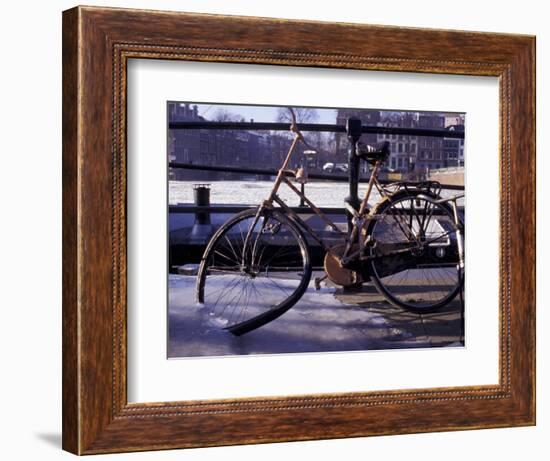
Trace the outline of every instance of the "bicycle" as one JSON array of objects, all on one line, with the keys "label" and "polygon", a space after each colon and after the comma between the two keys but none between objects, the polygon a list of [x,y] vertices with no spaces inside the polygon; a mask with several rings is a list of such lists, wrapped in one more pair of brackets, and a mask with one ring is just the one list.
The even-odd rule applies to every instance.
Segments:
[{"label": "bicycle", "polygon": [[[389,142],[372,145],[358,143],[355,154],[372,168],[365,195],[357,210],[347,203],[346,208],[351,217],[347,232],[343,231],[291,182],[291,177],[300,183],[307,177],[302,168],[293,171],[287,167],[299,141],[309,147],[298,127],[292,111],[293,140],[268,196],[257,208],[238,213],[222,225],[211,238],[204,252],[197,275],[196,298],[208,311],[208,315],[221,327],[238,336],[260,327],[282,315],[296,304],[308,288],[313,272],[310,250],[306,234],[320,245],[325,253],[323,268],[328,278],[336,285],[347,287],[360,285],[370,280],[382,296],[393,305],[418,313],[434,312],[462,294],[464,263],[464,226],[457,209],[457,202],[464,194],[445,199],[440,196],[441,186],[436,182],[400,182],[384,185],[378,180],[380,168],[389,155]],[[278,190],[284,183],[330,228],[331,238],[313,229],[279,197]],[[369,201],[373,188],[377,189],[382,199],[370,208]]]}]

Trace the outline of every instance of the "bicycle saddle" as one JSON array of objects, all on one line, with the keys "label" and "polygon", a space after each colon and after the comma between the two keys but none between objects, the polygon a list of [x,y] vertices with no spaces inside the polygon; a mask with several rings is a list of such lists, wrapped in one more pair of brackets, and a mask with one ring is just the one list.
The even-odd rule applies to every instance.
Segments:
[{"label": "bicycle saddle", "polygon": [[356,147],[356,155],[362,159],[370,163],[374,163],[378,161],[384,162],[390,154],[390,148],[389,150],[390,143],[387,141],[375,144],[367,144],[359,142]]}]

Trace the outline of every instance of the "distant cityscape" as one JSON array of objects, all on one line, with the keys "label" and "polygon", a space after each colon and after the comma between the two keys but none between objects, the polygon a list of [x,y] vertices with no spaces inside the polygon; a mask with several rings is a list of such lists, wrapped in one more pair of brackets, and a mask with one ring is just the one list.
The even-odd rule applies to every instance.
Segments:
[{"label": "distant cityscape", "polygon": [[[288,132],[268,131],[235,130],[180,129],[168,131],[168,161],[177,163],[207,166],[224,166],[269,169],[278,169],[292,140]],[[386,173],[429,176],[430,171],[461,168],[464,164],[464,143],[463,139],[381,134],[363,134],[361,141],[367,143],[389,141],[391,154],[386,165]],[[433,128],[465,131],[465,114],[457,113],[397,111],[363,109],[333,109],[334,124],[345,125],[348,118],[353,117],[360,118],[364,125],[387,127],[422,128]],[[310,132],[305,134],[308,142],[318,154],[309,158],[308,165],[311,170],[345,172],[347,165],[347,151],[349,144],[345,133],[330,133]],[[171,102],[168,106],[168,117],[170,122],[199,121],[241,121],[254,122],[253,118],[246,120],[238,112],[240,106],[218,105],[209,105],[206,111],[204,105]],[[206,179],[222,179],[229,176],[224,173],[170,168],[170,180]],[[299,121],[315,123],[322,111],[326,120],[327,109],[298,109]],[[293,167],[299,166],[302,156],[295,154]],[[262,121],[283,121],[283,108],[279,108],[279,119]],[[306,146],[299,146],[298,152],[306,150]],[[233,179],[246,179],[237,177],[231,173]]]}]

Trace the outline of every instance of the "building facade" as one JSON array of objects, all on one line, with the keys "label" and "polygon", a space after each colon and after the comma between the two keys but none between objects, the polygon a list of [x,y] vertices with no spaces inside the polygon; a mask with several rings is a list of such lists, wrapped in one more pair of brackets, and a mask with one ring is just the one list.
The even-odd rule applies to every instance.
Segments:
[{"label": "building facade", "polygon": [[[279,167],[290,145],[289,136],[269,135],[258,132],[239,130],[176,129],[171,129],[168,135],[168,161],[177,163],[193,165],[214,166],[226,166],[256,169],[275,169]],[[192,170],[183,168],[170,168],[169,175],[170,180],[204,179],[219,179],[223,177],[229,179],[240,179],[244,174]],[[207,121],[198,112],[198,106],[185,103],[168,103],[168,117],[171,122]]]}]

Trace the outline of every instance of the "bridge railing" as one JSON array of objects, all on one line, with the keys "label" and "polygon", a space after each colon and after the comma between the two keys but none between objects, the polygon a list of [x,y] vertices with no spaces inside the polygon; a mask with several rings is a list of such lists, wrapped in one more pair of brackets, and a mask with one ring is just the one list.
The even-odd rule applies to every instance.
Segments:
[{"label": "bridge railing", "polygon": [[[300,123],[297,127],[304,132],[323,132],[346,133],[349,142],[348,157],[349,167],[347,176],[334,174],[307,172],[310,179],[343,182],[349,182],[349,195],[345,200],[356,208],[358,203],[358,183],[369,179],[359,177],[359,160],[355,153],[355,147],[361,135],[365,133],[373,133],[393,135],[426,136],[445,138],[464,139],[464,132],[440,129],[386,127],[362,125],[358,119],[351,118],[345,126],[341,125]],[[168,126],[169,130],[231,130],[254,131],[288,131],[291,126],[287,123],[229,122],[195,121],[170,122]],[[214,226],[209,232],[202,231],[202,239],[197,240],[197,235],[191,232],[195,239],[191,241],[187,235],[178,243],[177,232],[171,236],[170,251],[169,250],[170,267],[177,267],[187,263],[199,261]],[[170,205],[169,210],[170,217],[176,220],[178,216],[195,214],[195,223],[210,223],[210,216],[230,214],[247,209],[247,205],[210,205],[209,200],[204,204]],[[226,173],[274,176],[279,170],[238,166],[206,165],[169,161],[169,167],[175,169],[210,171]],[[343,208],[324,207],[323,213],[342,216],[349,213]],[[442,184],[442,189],[455,190],[464,190],[463,186]],[[292,207],[298,213],[311,213],[307,206]],[[382,184],[394,182],[390,180],[380,180]]]},{"label": "bridge railing", "polygon": [[[351,153],[361,134],[369,133],[373,134],[419,136],[442,138],[464,139],[464,131],[458,130],[421,128],[391,127],[362,125],[358,119],[351,118],[346,125],[328,124],[298,123],[297,126],[300,131],[307,132],[322,132],[347,133],[350,144],[349,165],[349,176],[330,174],[308,173],[308,177],[312,179],[342,182],[350,182],[351,190],[355,184],[369,180],[367,178],[360,178],[358,168],[353,168],[353,164],[359,160]],[[217,121],[173,121],[168,124],[169,130],[195,130],[199,129],[210,130],[275,131],[289,131],[290,123],[272,122],[239,122]],[[182,169],[272,176],[277,174],[277,169],[266,169],[198,164],[173,161],[169,163],[169,167],[175,169]],[[457,190],[464,190],[463,186],[447,184],[442,184],[442,189]],[[389,180],[381,180],[380,183],[390,183],[395,181]]]}]

